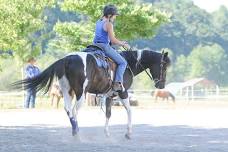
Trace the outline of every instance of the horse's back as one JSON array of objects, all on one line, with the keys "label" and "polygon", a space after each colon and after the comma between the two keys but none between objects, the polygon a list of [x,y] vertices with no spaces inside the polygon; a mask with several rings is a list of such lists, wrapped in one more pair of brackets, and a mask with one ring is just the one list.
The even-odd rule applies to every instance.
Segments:
[{"label": "horse's back", "polygon": [[161,97],[168,97],[169,96],[169,92],[167,90],[163,89],[156,89],[154,94],[155,98],[156,96]]}]

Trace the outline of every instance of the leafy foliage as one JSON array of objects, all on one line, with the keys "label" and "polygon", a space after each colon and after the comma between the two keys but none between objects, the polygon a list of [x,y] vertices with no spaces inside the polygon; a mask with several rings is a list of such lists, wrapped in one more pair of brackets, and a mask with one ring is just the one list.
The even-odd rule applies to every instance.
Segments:
[{"label": "leafy foliage", "polygon": [[227,70],[228,60],[226,59],[228,59],[223,48],[217,44],[212,44],[214,45],[200,45],[195,48],[191,53],[189,56],[189,59],[191,63],[191,71],[190,76],[193,77],[200,77],[205,76],[210,79],[212,80],[216,80],[220,83],[222,83],[225,79],[226,75],[225,75],[224,71]]},{"label": "leafy foliage", "polygon": [[0,0],[0,31],[1,35],[0,40],[0,46],[1,50],[5,51],[8,50],[13,50],[18,58],[22,60],[26,60],[27,56],[31,54],[35,55],[39,54],[40,40],[35,34],[35,32],[39,30],[43,27],[44,23],[44,21],[42,18],[42,13],[45,7],[50,6],[52,5],[54,1],[50,0],[41,0],[37,1],[25,0]]},{"label": "leafy foliage", "polygon": [[[115,33],[118,38],[125,40],[130,40],[130,44],[138,49],[147,48],[154,50],[161,50],[164,48],[168,51],[172,61],[172,65],[168,72],[168,82],[173,81],[183,81],[195,77],[206,77],[217,82],[221,85],[228,85],[228,80],[225,75],[228,71],[227,54],[228,56],[228,9],[223,6],[218,10],[212,13],[207,12],[194,5],[191,0],[139,0],[135,1],[131,0],[66,0],[62,1],[56,0],[41,0],[37,1],[25,0],[0,0],[0,67],[1,71],[0,82],[5,83],[0,85],[1,88],[5,88],[8,83],[20,78],[22,63],[30,56],[38,56],[38,65],[43,68],[53,61],[62,57],[69,52],[80,50],[92,42],[95,25],[96,21],[102,16],[103,7],[107,4],[116,4],[121,15],[117,17],[115,24]],[[136,79],[133,88],[152,88],[151,82],[144,73]],[[7,55],[8,50],[14,53],[14,58]],[[20,63],[15,66],[11,62]]]},{"label": "leafy foliage", "polygon": [[131,0],[124,1],[120,0],[114,0],[110,1],[106,0],[96,0],[98,1],[90,0],[66,0],[61,4],[61,8],[65,11],[69,11],[77,13],[80,13],[82,18],[81,22],[77,23],[63,23],[59,22],[56,26],[55,30],[59,35],[61,37],[59,43],[62,47],[65,44],[67,44],[65,48],[69,50],[72,49],[77,50],[90,43],[92,43],[93,34],[96,21],[102,16],[103,7],[108,4],[115,4],[119,9],[120,14],[117,18],[115,25],[115,33],[118,38],[126,40],[130,40],[138,38],[146,38],[154,36],[158,28],[164,23],[168,21],[169,16],[166,14],[152,7],[152,5],[136,4]]},{"label": "leafy foliage", "polygon": [[228,85],[228,80],[225,79],[224,73],[228,73],[228,65],[226,60],[228,53],[228,10],[226,7],[222,6],[219,10],[212,13],[209,13],[203,10],[198,7],[190,0],[175,0],[171,1],[167,0],[142,0],[143,3],[146,2],[155,4],[153,5],[172,14],[169,24],[166,24],[161,27],[155,37],[148,39],[138,39],[131,43],[139,48],[143,48],[147,47],[153,50],[162,50],[163,48],[167,48],[173,52],[172,63],[173,63],[168,75],[168,81],[183,81],[195,77],[205,77],[209,79],[213,80],[221,85]]}]

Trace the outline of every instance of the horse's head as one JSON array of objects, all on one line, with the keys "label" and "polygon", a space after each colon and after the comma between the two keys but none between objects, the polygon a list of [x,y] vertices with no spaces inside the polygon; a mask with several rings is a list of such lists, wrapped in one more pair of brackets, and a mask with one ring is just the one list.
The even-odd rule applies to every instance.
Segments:
[{"label": "horse's head", "polygon": [[156,88],[163,89],[165,87],[166,77],[167,68],[170,64],[171,63],[169,58],[168,56],[168,52],[164,53],[164,52],[163,50],[162,54],[159,55],[159,60],[156,61],[158,62],[155,62],[149,67],[151,75],[152,75],[155,85]]}]

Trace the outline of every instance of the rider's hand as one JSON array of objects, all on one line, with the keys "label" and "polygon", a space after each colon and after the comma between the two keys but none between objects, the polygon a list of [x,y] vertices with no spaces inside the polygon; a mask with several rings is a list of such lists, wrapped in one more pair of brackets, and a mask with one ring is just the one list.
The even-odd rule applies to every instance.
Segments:
[{"label": "rider's hand", "polygon": [[130,46],[126,41],[122,41],[123,45],[124,48],[128,50],[130,50],[131,47]]}]

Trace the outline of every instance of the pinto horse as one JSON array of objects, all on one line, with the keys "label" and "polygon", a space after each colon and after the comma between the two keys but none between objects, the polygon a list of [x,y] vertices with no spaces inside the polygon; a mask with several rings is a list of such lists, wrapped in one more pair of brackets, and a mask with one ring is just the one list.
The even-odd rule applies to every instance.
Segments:
[{"label": "pinto horse", "polygon": [[[112,88],[112,81],[104,68],[98,67],[95,57],[91,54],[86,52],[78,52],[70,54],[52,64],[39,75],[31,79],[24,79],[13,84],[16,86],[20,86],[23,84],[25,89],[34,88],[36,91],[43,90],[45,94],[49,89],[55,76],[57,77],[60,85],[61,90],[63,94],[64,102],[64,107],[69,118],[72,128],[72,136],[77,135],[79,130],[78,125],[77,115],[80,108],[82,104],[85,100],[85,96],[87,92],[97,94],[103,94],[106,98],[106,115],[105,132],[106,136],[110,136],[108,126],[111,113],[111,109],[112,99],[116,94],[120,97],[121,101],[127,112],[128,118],[126,138],[130,139],[131,133],[132,133],[131,112],[127,90],[129,89],[133,81],[133,77],[137,75],[147,69],[151,70],[146,74],[151,74],[150,77],[153,78],[156,88],[164,88],[165,84],[166,76],[166,70],[170,63],[170,60],[167,52],[160,53],[148,50],[140,50],[136,51],[125,51],[120,54],[127,60],[128,66],[124,74],[124,83],[123,83],[125,90],[120,92],[114,92]],[[72,92],[76,95],[76,101],[72,102],[73,97]]]}]

